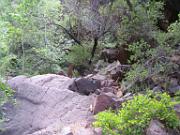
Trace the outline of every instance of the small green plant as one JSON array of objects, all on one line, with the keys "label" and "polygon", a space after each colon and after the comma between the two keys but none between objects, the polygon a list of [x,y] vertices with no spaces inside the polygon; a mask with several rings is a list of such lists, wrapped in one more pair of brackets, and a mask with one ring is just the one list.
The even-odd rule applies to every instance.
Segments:
[{"label": "small green plant", "polygon": [[163,94],[159,94],[155,95],[151,94],[143,95],[138,95],[134,97],[134,99],[129,101],[125,103],[123,103],[122,108],[117,112],[119,113],[115,113],[111,111],[107,111],[99,113],[96,117],[97,121],[93,124],[97,127],[101,127],[103,130],[103,134],[106,135],[142,135],[152,119],[157,119],[161,121],[169,128],[175,128],[179,127],[180,122],[175,113],[173,109],[174,104],[171,100],[170,96],[165,93]]},{"label": "small green plant", "polygon": [[[12,89],[5,84],[0,81],[0,107],[10,99],[11,96],[12,98],[14,91]],[[1,111],[0,114],[0,124],[3,120],[3,116]]]},{"label": "small green plant", "polygon": [[168,34],[167,32],[170,41],[168,42],[170,42],[174,45],[180,42],[179,33],[180,35],[180,13],[179,15],[179,19],[175,22],[171,24],[168,28]]},{"label": "small green plant", "polygon": [[9,98],[13,96],[14,91],[8,86],[4,83],[3,84],[0,80],[0,106],[4,104]]}]

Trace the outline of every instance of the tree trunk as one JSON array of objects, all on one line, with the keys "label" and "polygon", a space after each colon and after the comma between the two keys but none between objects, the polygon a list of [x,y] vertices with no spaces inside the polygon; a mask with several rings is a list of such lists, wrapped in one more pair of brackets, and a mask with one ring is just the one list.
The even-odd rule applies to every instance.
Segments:
[{"label": "tree trunk", "polygon": [[93,48],[91,52],[91,57],[89,62],[89,66],[91,64],[95,54],[96,49],[98,45],[98,38],[96,36],[94,39],[94,43]]},{"label": "tree trunk", "polygon": [[68,70],[67,73],[68,77],[72,78],[73,74],[74,66],[73,64],[69,64]]}]

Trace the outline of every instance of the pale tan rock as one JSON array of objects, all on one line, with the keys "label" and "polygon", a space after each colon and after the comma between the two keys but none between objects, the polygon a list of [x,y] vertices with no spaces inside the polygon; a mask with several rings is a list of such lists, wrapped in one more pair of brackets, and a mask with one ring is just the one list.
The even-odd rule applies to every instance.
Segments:
[{"label": "pale tan rock", "polygon": [[119,98],[123,96],[123,92],[119,90],[116,95],[118,96],[116,97],[120,97]]}]

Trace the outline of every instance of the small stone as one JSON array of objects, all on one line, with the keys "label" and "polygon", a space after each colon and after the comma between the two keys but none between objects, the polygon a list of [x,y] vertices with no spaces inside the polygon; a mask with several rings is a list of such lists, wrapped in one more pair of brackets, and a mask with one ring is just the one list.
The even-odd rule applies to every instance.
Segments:
[{"label": "small stone", "polygon": [[165,128],[163,124],[157,120],[151,120],[150,124],[146,132],[146,135],[168,135],[168,133],[167,133]]},{"label": "small stone", "polygon": [[153,88],[153,92],[163,92],[164,90],[159,86],[157,86]]},{"label": "small stone", "polygon": [[123,92],[119,90],[116,95],[117,95],[118,99],[119,98],[123,96]]},{"label": "small stone", "polygon": [[93,130],[91,128],[79,127],[75,129],[74,130],[74,134],[72,135],[94,135]]},{"label": "small stone", "polygon": [[100,128],[95,128],[94,131],[94,135],[102,135],[102,129]]},{"label": "small stone", "polygon": [[170,95],[175,95],[179,90],[180,92],[180,85],[172,87],[171,86],[168,90],[168,91]]},{"label": "small stone", "polygon": [[103,75],[97,74],[91,77],[92,79],[102,81],[107,79],[107,77]]},{"label": "small stone", "polygon": [[171,78],[170,83],[172,86],[177,86],[178,84],[178,79],[174,78]]},{"label": "small stone", "polygon": [[128,93],[124,95],[123,98],[127,98],[132,97],[132,93]]},{"label": "small stone", "polygon": [[61,133],[59,134],[64,135],[73,135],[73,134],[70,127],[64,127],[61,131]]}]

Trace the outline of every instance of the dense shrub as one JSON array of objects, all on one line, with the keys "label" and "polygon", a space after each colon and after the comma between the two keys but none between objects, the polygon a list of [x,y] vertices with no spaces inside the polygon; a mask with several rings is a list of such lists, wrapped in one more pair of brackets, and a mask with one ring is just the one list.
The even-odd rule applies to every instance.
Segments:
[{"label": "dense shrub", "polygon": [[68,62],[73,64],[77,66],[86,65],[87,65],[91,55],[90,50],[91,49],[87,46],[86,46],[75,45],[74,47],[73,45],[70,49],[70,51],[66,57],[66,58]]},{"label": "dense shrub", "polygon": [[[176,45],[179,43],[179,39],[177,35],[180,34],[178,30],[180,23],[180,21],[177,21],[169,26],[168,31],[169,32],[165,33],[160,31],[154,31],[154,38],[156,42],[156,46],[152,46],[152,44],[148,43],[143,39],[139,40],[141,41],[134,42],[128,46],[128,50],[133,53],[132,54],[129,61],[132,65],[132,67],[130,71],[126,73],[126,77],[124,80],[128,83],[126,84],[131,84],[131,90],[142,90],[138,88],[141,87],[144,89],[144,87],[154,87],[154,85],[160,85],[164,90],[168,89],[171,76],[169,76],[173,74],[177,72],[179,72],[179,66],[178,62],[174,62],[172,59],[173,56],[178,57],[179,47]],[[147,82],[152,80],[154,84]]]},{"label": "dense shrub", "polygon": [[179,122],[180,122],[175,113],[173,109],[173,103],[171,100],[170,96],[164,93],[165,94],[151,95],[153,94],[143,95],[138,95],[134,97],[134,99],[129,101],[125,103],[123,103],[122,108],[116,113],[115,113],[111,111],[102,112],[100,113],[96,116],[97,120],[94,124],[95,126],[100,127],[103,129],[103,134],[106,135],[139,135],[143,134],[148,125],[152,119],[157,119],[163,122],[166,126],[167,127],[172,128],[176,128],[179,126]]},{"label": "dense shrub", "polygon": [[[154,48],[151,48],[146,42],[142,41],[134,43],[131,45],[129,45],[129,50],[134,54],[130,57],[130,61],[135,61],[134,65],[133,63],[132,66],[132,67],[130,71],[126,73],[126,77],[125,80],[129,83],[135,88],[135,85],[138,84],[138,87],[142,86],[143,84],[147,84],[147,87],[152,87],[155,85],[160,84],[160,82],[163,83],[164,86],[163,86],[165,90],[168,88],[168,84],[170,75],[177,71],[178,71],[178,64],[173,62],[172,62],[171,58],[175,52],[175,50],[171,47],[165,44],[164,45],[160,45]],[[150,80],[153,81],[152,83],[148,84],[148,80],[149,82]],[[153,86],[152,84],[153,82]]]},{"label": "dense shrub", "polygon": [[118,35],[119,41],[121,44],[130,44],[134,42],[140,41],[142,39],[147,42],[153,44],[154,40],[153,34],[157,29],[157,23],[158,19],[163,17],[162,14],[161,10],[163,9],[163,2],[158,2],[153,0],[151,1],[147,1],[141,2],[138,0],[134,0],[129,2],[132,4],[128,4],[128,2],[124,0],[117,0],[116,5],[114,6],[118,6],[118,3],[122,4],[123,6],[121,10],[125,10],[123,14],[121,23],[120,27],[118,31]]},{"label": "dense shrub", "polygon": [[14,1],[8,0],[0,0],[0,33],[1,31],[0,40],[0,63],[1,75],[8,75],[15,76],[21,74],[40,74],[58,71],[62,56],[64,54],[62,51],[62,46],[60,46],[61,42],[65,40],[64,37],[63,32],[59,30],[57,23],[61,22],[58,20],[61,15],[61,5],[59,0],[30,0],[32,1],[26,0],[18,0]]}]

